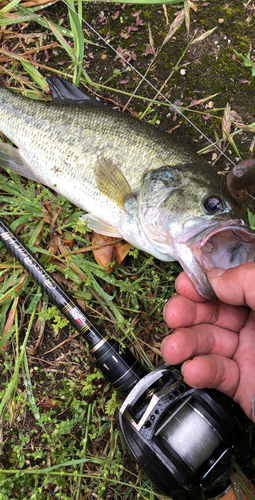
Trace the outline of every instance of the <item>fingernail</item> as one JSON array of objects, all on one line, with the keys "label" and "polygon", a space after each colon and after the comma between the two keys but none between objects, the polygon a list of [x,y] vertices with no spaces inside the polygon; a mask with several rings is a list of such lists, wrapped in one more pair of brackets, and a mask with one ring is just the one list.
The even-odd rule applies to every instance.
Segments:
[{"label": "fingernail", "polygon": [[181,372],[183,368],[193,360],[187,360],[182,364],[181,370]]},{"label": "fingernail", "polygon": [[223,275],[226,270],[226,269],[221,268],[217,268],[217,267],[207,272],[208,279],[213,278],[219,277]]},{"label": "fingernail", "polygon": [[190,360],[187,360],[182,364],[181,369],[181,373],[185,381],[185,376],[186,366],[193,360],[188,359]]},{"label": "fingernail", "polygon": [[167,302],[163,308],[163,312],[162,310],[164,321],[165,319],[165,312],[168,305],[176,296],[172,296]]},{"label": "fingernail", "polygon": [[165,337],[162,342],[161,345],[161,353],[163,348],[163,347],[166,342],[168,338],[169,337]]},{"label": "fingernail", "polygon": [[165,305],[162,312],[163,313],[163,317],[165,321],[165,312],[167,304],[165,304]]}]

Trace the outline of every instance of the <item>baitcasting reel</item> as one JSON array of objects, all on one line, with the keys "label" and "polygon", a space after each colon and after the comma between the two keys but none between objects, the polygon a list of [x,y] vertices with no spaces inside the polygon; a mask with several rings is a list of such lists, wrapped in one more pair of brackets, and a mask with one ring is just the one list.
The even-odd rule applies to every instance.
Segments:
[{"label": "baitcasting reel", "polygon": [[120,426],[126,442],[132,453],[141,467],[159,488],[172,498],[174,485],[176,482],[186,490],[203,489],[207,498],[215,498],[224,493],[228,488],[237,446],[241,436],[238,425],[233,417],[235,405],[231,399],[214,390],[200,390],[189,387],[183,380],[178,370],[168,365],[164,364],[141,379],[127,397],[120,410],[119,416]]},{"label": "baitcasting reel", "polygon": [[31,254],[0,217],[0,240],[48,295],[52,303],[56,305],[78,332],[84,336],[96,361],[97,366],[117,391],[127,396],[121,408],[119,415],[121,429],[128,446],[141,467],[158,487],[166,494],[172,497],[176,483],[188,491],[203,490],[207,498],[216,499],[222,498],[229,488],[229,478],[231,474],[235,454],[240,438],[239,426],[236,417],[235,405],[231,399],[214,390],[200,390],[189,387],[184,382],[178,370],[165,364],[147,374],[144,368],[130,350],[121,348],[117,341],[94,326],[82,310]]}]

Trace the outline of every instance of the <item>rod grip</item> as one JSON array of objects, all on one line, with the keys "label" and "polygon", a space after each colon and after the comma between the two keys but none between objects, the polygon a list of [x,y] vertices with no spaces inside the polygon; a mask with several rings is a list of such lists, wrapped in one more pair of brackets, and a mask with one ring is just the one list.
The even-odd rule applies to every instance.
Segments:
[{"label": "rod grip", "polygon": [[[243,500],[250,500],[251,498],[255,499],[255,489],[254,485],[250,482],[246,476],[242,472],[242,478],[238,473],[234,475],[235,487],[231,483],[221,494],[211,497],[205,497],[209,500],[237,500],[238,497],[236,491],[235,493],[235,488],[237,488],[239,496]],[[244,492],[249,490],[249,496]]]}]

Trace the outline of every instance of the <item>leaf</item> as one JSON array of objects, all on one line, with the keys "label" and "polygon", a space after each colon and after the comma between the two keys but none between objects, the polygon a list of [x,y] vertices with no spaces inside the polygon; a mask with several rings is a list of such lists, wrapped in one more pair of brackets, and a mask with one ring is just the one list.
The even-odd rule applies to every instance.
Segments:
[{"label": "leaf", "polygon": [[38,85],[45,91],[48,86],[48,84],[46,80],[37,69],[28,62],[23,59],[20,59],[20,61],[25,70],[29,73],[34,82]]},{"label": "leaf", "polygon": [[156,52],[155,49],[152,33],[150,23],[148,25],[149,38],[150,46],[152,50],[154,55],[155,55]]},{"label": "leaf", "polygon": [[248,218],[249,224],[252,230],[255,230],[255,217],[248,208]]},{"label": "leaf", "polygon": [[[131,4],[152,5],[160,5],[164,4],[166,5],[182,3],[184,1],[182,0],[132,0],[127,3]],[[115,3],[126,3],[126,0],[114,0],[114,2]],[[108,2],[112,4],[113,0],[111,0]],[[100,0],[96,0],[97,3]]]},{"label": "leaf", "polygon": [[225,133],[226,137],[228,140],[230,144],[240,159],[242,159],[240,154],[234,141],[233,137],[225,130]]},{"label": "leaf", "polygon": [[10,226],[11,230],[14,231],[15,231],[20,224],[25,224],[31,220],[31,214],[26,214],[14,220]]},{"label": "leaf", "polygon": [[27,22],[31,20],[35,20],[38,16],[36,14],[32,14],[20,16],[14,15],[16,14],[2,13],[0,11],[0,26],[6,26],[11,25],[17,23],[23,23]]},{"label": "leaf", "polygon": [[212,34],[217,28],[218,27],[215,27],[210,30],[209,30],[193,40],[190,45],[194,44],[203,40]]},{"label": "leaf", "polygon": [[207,101],[212,99],[216,96],[220,94],[221,93],[217,93],[212,95],[211,95],[204,98],[198,99],[200,100],[195,100],[195,99],[190,103],[188,107],[191,108],[189,107],[197,106]]},{"label": "leaf", "polygon": [[40,413],[37,407],[36,400],[34,396],[32,388],[32,384],[30,374],[29,367],[27,359],[26,351],[24,351],[24,356],[23,377],[23,383],[26,388],[26,393],[27,391],[28,398],[30,405],[30,407],[32,411],[34,416],[46,433],[46,430],[43,424]]},{"label": "leaf", "polygon": [[[73,35],[71,31],[67,29],[60,27],[62,26],[55,25],[55,23],[52,23],[53,26],[63,35],[73,38]],[[40,16],[36,15],[33,20],[34,20],[39,24],[48,29],[48,21]],[[27,15],[31,15],[31,10],[28,9],[20,5],[17,5],[17,7],[18,11]],[[87,42],[90,43],[92,42]]]},{"label": "leaf", "polygon": [[190,28],[190,5],[188,1],[189,0],[184,0],[184,14],[186,29],[188,34],[189,34]]},{"label": "leaf", "polygon": [[4,294],[4,291],[2,292],[4,296],[0,299],[0,303],[5,303],[10,300],[10,297],[12,297],[18,294],[20,290],[24,289],[26,288],[27,282],[23,283],[26,278],[26,277],[27,276],[23,275],[18,285],[13,287],[12,288],[8,290],[8,292]]},{"label": "leaf", "polygon": [[79,19],[76,13],[70,8],[68,8],[73,35],[74,39],[74,43],[79,62],[82,62],[84,54],[84,46],[85,42],[81,25],[79,21]]},{"label": "leaf", "polygon": [[77,59],[75,54],[73,50],[65,39],[60,32],[52,23],[48,21],[44,18],[50,28],[62,46],[64,48],[71,58],[74,64],[78,63],[77,62]]},{"label": "leaf", "polygon": [[[119,265],[128,253],[130,249],[130,244],[126,242],[122,241],[112,244],[110,244],[113,241],[117,239],[109,236],[105,236],[94,232],[93,231],[91,239],[92,245],[93,246],[104,245],[100,248],[93,250],[93,253],[96,261],[100,266],[106,268],[104,269],[110,270],[112,266],[109,266],[109,263],[115,261]],[[104,244],[108,242],[110,243],[106,247]]]},{"label": "leaf", "polygon": [[[68,0],[70,6],[68,6],[68,11],[73,35],[74,43],[74,51],[76,55],[76,62],[77,66],[74,71],[73,82],[77,86],[79,83],[82,70],[82,63],[84,55],[84,48],[85,42],[83,34],[82,26],[78,16],[74,9],[74,5],[73,0]],[[76,72],[78,68],[78,73]]]},{"label": "leaf", "polygon": [[184,10],[182,10],[176,17],[172,24],[171,24],[167,35],[162,44],[162,46],[166,43],[167,43],[170,38],[171,38],[181,25],[183,23],[184,17]]},{"label": "leaf", "polygon": [[193,11],[197,13],[197,9],[198,10],[194,3],[190,0],[188,0],[188,3],[191,9],[192,7]]},{"label": "leaf", "polygon": [[[19,297],[16,297],[13,302],[13,304],[8,316],[3,333],[1,341],[1,346],[0,350],[3,352],[4,351],[6,351],[8,343],[8,339],[10,336],[9,334],[5,339],[5,337],[8,333],[11,330],[13,334],[13,330],[12,330],[14,322],[15,315],[18,303]],[[4,343],[3,345],[3,341],[5,341]]]},{"label": "leaf", "polygon": [[231,129],[231,108],[228,102],[224,111],[223,121],[222,126],[223,137],[223,141],[226,142],[226,140],[230,133]]},{"label": "leaf", "polygon": [[243,63],[245,67],[251,67],[252,69],[252,76],[255,76],[255,63],[254,61],[250,59],[250,49],[246,57],[239,53],[235,50],[234,51],[236,55],[238,55],[242,60],[243,58]]},{"label": "leaf", "polygon": [[1,9],[0,14],[1,15],[2,13],[9,12],[21,1],[19,0],[13,0],[6,5]]},{"label": "leaf", "polygon": [[[28,9],[23,6],[19,4],[17,6],[17,10],[21,13],[28,15],[33,16],[33,20],[35,21],[43,27],[48,29],[48,24],[46,19],[38,15],[31,14],[32,11],[33,13],[33,9]],[[73,33],[72,31],[62,27],[52,22],[52,26],[54,26],[59,32],[61,34],[68,37],[73,38]],[[97,43],[95,43],[89,40],[84,38],[84,43],[89,44],[90,44],[97,46],[101,46]]]}]

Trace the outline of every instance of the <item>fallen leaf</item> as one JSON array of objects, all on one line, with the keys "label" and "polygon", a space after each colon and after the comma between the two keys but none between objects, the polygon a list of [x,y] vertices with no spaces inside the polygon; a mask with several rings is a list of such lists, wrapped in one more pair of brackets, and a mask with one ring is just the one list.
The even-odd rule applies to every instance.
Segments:
[{"label": "fallen leaf", "polygon": [[[105,245],[100,248],[92,250],[96,261],[100,266],[110,271],[109,263],[115,261],[119,265],[128,253],[130,248],[130,244],[124,241],[125,240],[114,243],[110,243],[116,241],[116,238],[99,234],[93,231],[91,238],[92,246]],[[109,242],[109,246],[104,244]]]},{"label": "fallen leaf", "polygon": [[47,397],[46,398],[45,402],[41,402],[38,404],[39,408],[47,409],[51,409],[55,407],[57,407],[63,404],[62,402],[57,400],[51,399]]},{"label": "fallen leaf", "polygon": [[[21,7],[22,6],[27,8],[35,6],[43,5],[50,2],[47,1],[49,0],[32,0],[30,1],[26,1],[21,3]],[[51,2],[51,5],[57,2],[57,0]]]}]

